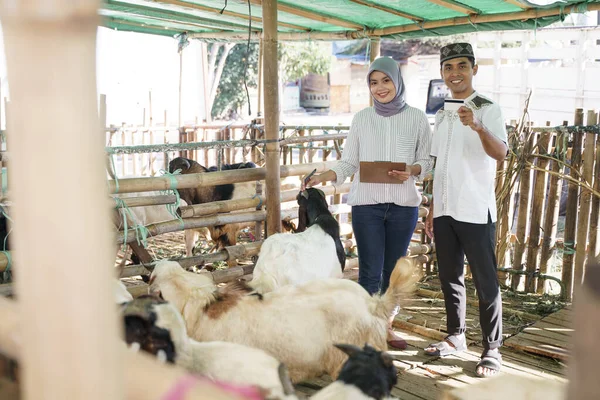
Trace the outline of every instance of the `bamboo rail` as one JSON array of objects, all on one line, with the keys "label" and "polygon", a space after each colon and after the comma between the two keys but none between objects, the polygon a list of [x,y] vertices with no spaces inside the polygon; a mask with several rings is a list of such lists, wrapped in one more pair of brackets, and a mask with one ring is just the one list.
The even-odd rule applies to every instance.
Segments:
[{"label": "bamboo rail", "polygon": [[[176,195],[160,195],[158,196],[145,196],[125,198],[120,198],[127,207],[136,207],[157,205],[161,205],[172,204],[176,202]],[[120,203],[116,205],[120,208]]]},{"label": "bamboo rail", "polygon": [[[219,213],[223,213],[250,208],[254,208],[265,203],[265,196],[257,196],[252,198],[219,201],[208,203],[179,207],[177,213],[183,218],[187,218],[205,216]],[[349,193],[351,184],[347,183],[338,188],[331,186],[318,187],[327,195]],[[279,198],[282,203],[296,200],[299,190],[282,191]]]},{"label": "bamboo rail", "polygon": [[[130,178],[118,180],[118,193],[125,193],[164,190],[194,188],[200,186],[209,186],[266,179],[266,168],[252,168],[232,171],[224,171],[205,173],[164,176],[148,178]],[[325,163],[319,163],[284,166],[280,166],[281,177],[305,175],[310,172],[315,168],[320,172],[326,171],[332,167],[334,162],[329,162]],[[109,193],[116,193],[117,189],[117,183],[112,180],[108,180]]]}]

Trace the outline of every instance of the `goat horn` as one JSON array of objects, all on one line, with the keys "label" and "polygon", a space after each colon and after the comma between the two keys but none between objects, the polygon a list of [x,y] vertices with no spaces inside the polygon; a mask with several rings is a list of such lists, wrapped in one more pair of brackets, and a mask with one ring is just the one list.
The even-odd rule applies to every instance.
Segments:
[{"label": "goat horn", "polygon": [[280,363],[278,369],[279,378],[282,384],[283,389],[286,396],[294,395],[295,391],[293,385],[291,381],[287,367],[282,363]]},{"label": "goat horn", "polygon": [[334,346],[345,353],[349,356],[351,356],[357,353],[357,352],[361,352],[363,350],[359,347],[351,344],[334,344]]}]

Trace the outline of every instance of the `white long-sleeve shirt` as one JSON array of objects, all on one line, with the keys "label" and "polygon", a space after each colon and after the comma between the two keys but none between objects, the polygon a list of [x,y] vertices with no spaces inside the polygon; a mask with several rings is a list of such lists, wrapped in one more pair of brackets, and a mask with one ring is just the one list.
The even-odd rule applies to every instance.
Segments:
[{"label": "white long-sleeve shirt", "polygon": [[[348,200],[349,205],[367,205],[383,203],[392,203],[402,206],[418,206],[421,202],[421,197],[415,185],[416,179],[421,179],[432,170],[433,161],[430,155],[430,150],[432,134],[426,114],[421,110],[407,105],[403,111],[391,117],[385,117],[378,115],[373,107],[363,109],[354,116],[341,159],[332,169],[337,175],[336,185],[340,185],[348,178],[355,174]],[[421,166],[421,172],[419,177],[411,176],[408,181],[401,184],[361,183],[359,165],[360,161],[380,161],[403,162],[409,165],[417,164]]]}]

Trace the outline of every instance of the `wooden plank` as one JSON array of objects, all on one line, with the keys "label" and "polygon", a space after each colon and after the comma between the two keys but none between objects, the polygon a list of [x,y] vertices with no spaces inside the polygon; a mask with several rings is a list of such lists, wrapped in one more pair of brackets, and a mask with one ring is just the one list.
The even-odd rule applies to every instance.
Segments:
[{"label": "wooden plank", "polygon": [[477,400],[481,399],[492,400],[504,400],[508,398],[512,400],[562,400],[564,395],[565,383],[553,382],[552,383],[542,380],[536,380],[525,377],[509,375],[504,375],[493,379],[488,379],[483,381],[476,385],[452,390],[444,394],[441,400]]},{"label": "wooden plank", "polygon": [[[430,399],[432,400],[439,399],[443,392],[443,387],[447,386],[447,382],[438,381],[432,374],[421,368],[415,368],[410,370],[401,372],[398,376],[398,382],[394,387],[406,392],[415,394],[424,399]],[[462,385],[463,383],[455,380],[455,384]]]},{"label": "wooden plank", "polygon": [[572,348],[572,344],[570,340],[563,338],[565,337],[558,338],[551,336],[549,336],[550,332],[546,332],[545,331],[546,335],[542,335],[529,332],[523,332],[507,340],[517,339],[518,340],[526,340],[531,341],[537,343],[541,345],[550,345],[559,348],[563,349],[567,354]]},{"label": "wooden plank", "polygon": [[526,332],[534,333],[539,330],[539,331],[550,332],[554,334],[561,335],[567,338],[571,337],[574,331],[574,329],[558,325],[543,321],[539,321],[539,322],[533,325],[527,327],[522,330]]},{"label": "wooden plank", "polygon": [[529,340],[514,337],[504,342],[504,346],[528,352],[558,359],[565,360],[569,358],[569,353],[565,349],[549,345],[539,343]]}]

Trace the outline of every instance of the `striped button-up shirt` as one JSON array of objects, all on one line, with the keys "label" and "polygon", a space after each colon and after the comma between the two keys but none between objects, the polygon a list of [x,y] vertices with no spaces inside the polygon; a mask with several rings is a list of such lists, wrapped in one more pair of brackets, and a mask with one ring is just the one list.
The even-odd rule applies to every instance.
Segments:
[{"label": "striped button-up shirt", "polygon": [[[430,155],[430,148],[432,135],[428,120],[424,112],[418,109],[407,105],[403,111],[391,117],[384,117],[377,114],[373,107],[363,109],[354,116],[341,159],[332,169],[337,175],[336,185],[342,184],[346,179],[356,173],[349,195],[348,204],[353,205],[367,205],[383,203],[392,203],[402,206],[418,206],[421,202],[421,197],[415,184],[417,178],[421,179],[432,169],[433,161]],[[380,161],[403,162],[409,165],[417,164],[421,166],[421,173],[419,177],[411,176],[408,181],[401,184],[360,183],[359,161]]]}]

